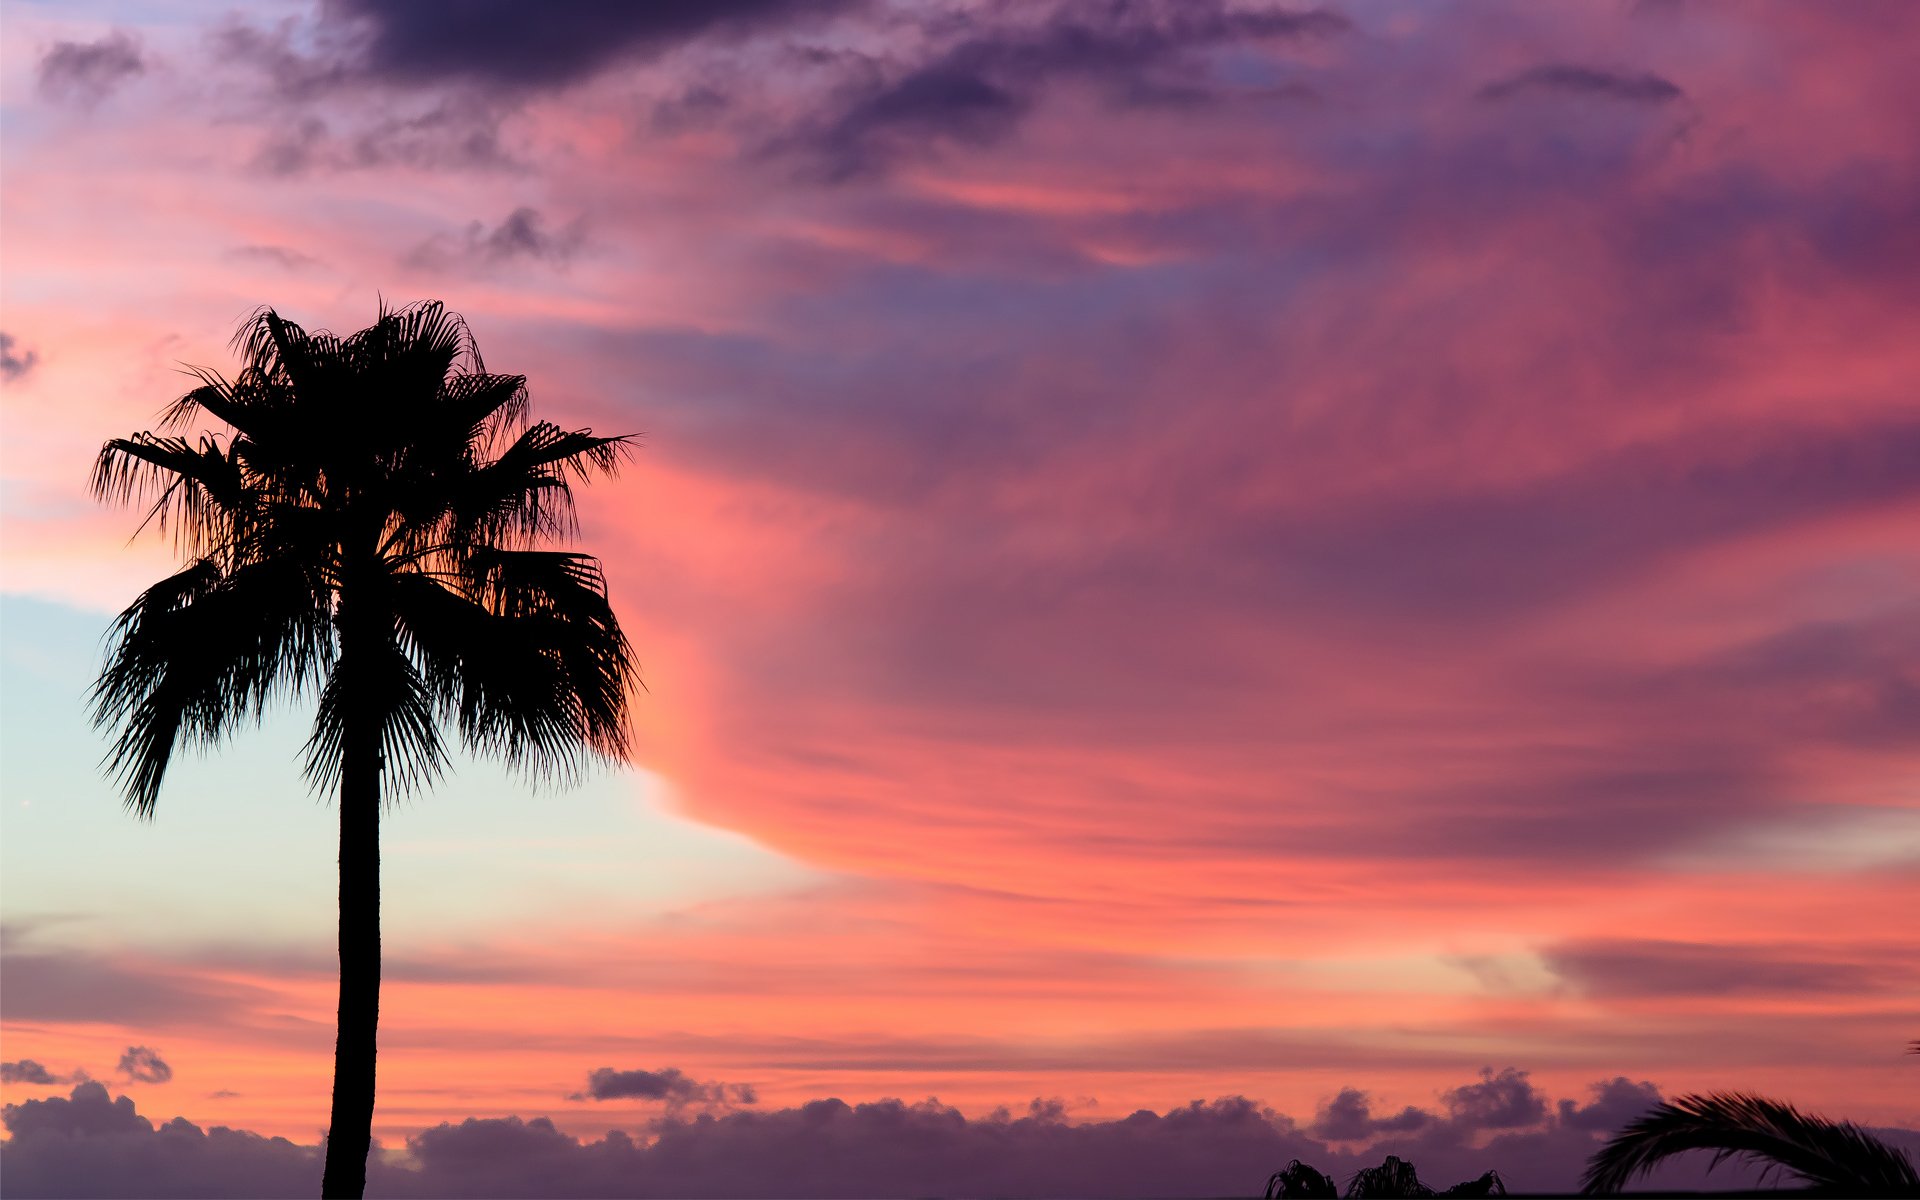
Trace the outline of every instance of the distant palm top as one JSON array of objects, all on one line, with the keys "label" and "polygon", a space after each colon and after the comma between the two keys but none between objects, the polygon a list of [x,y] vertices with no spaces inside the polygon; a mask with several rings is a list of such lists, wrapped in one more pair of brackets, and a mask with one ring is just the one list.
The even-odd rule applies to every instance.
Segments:
[{"label": "distant palm top", "polygon": [[[379,824],[388,781],[402,790],[434,778],[444,765],[443,724],[474,751],[494,753],[537,776],[573,777],[589,760],[625,758],[627,696],[636,679],[630,649],[611,608],[597,559],[543,546],[574,533],[571,483],[616,467],[630,442],[530,421],[524,377],[487,374],[464,323],[436,302],[381,313],[373,326],[347,337],[304,330],[264,308],[235,337],[245,365],[231,383],[209,371],[162,418],[169,434],[143,433],[106,442],[93,471],[94,492],[105,501],[151,500],[146,522],[173,532],[187,565],[142,593],[114,624],[108,659],[93,689],[95,723],[118,731],[107,761],[135,812],[151,817],[174,748],[216,742],[281,698],[318,693],[317,713],[304,755],[308,779],[339,797],[341,986],[332,1115],[322,1187],[324,1196],[362,1195],[374,1100],[380,960]],[[232,431],[190,438],[183,431],[209,417]]]}]

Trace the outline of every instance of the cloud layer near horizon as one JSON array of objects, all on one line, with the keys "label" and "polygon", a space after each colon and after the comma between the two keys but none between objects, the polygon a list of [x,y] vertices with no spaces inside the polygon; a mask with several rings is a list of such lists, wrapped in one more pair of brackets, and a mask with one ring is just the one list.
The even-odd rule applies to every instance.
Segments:
[{"label": "cloud layer near horizon", "polygon": [[[471,320],[494,368],[528,372],[543,416],[648,436],[635,471],[582,497],[586,529],[647,668],[641,756],[689,815],[805,865],[809,885],[642,912],[624,898],[646,848],[521,920],[437,918],[395,935],[391,1136],[578,1086],[583,1065],[675,1058],[694,1079],[751,1079],[771,1106],[932,1090],[976,1112],[1015,1086],[1149,1103],[1253,1089],[1297,1109],[1377,1066],[1384,1121],[1488,1059],[1529,1062],[1562,1089],[1602,1074],[1751,1087],[1886,1122],[1920,1119],[1895,1059],[1910,1030],[1920,882],[1920,418],[1916,418],[1920,106],[1908,57],[1920,14],[1912,4],[1275,6],[1204,3],[882,5],[563,6],[564,21],[497,20],[433,38],[408,4],[359,1],[187,27],[80,27],[38,10],[7,39],[6,589],[104,613],[165,569],[168,554],[82,494],[91,453],[179,391],[175,360],[225,365],[232,322],[263,301],[311,324],[355,329],[388,297],[445,296]],[[244,944],[190,924],[147,945],[99,932],[168,902],[101,879],[64,908],[105,918],[8,947],[9,1052],[40,1063],[99,1062],[159,1028],[177,1065],[250,1051],[247,1128],[309,1130],[329,1008],[324,912]],[[239,852],[162,840],[195,798],[173,790],[151,835],[179,876],[219,875]],[[474,842],[448,889],[450,910],[535,848]],[[81,863],[85,838],[63,842],[11,809],[8,842]],[[56,793],[112,807],[78,751]],[[567,797],[540,798],[541,836],[566,834]],[[480,1046],[511,1063],[488,1077],[460,1059]]]},{"label": "cloud layer near horizon", "polygon": [[[403,1154],[377,1154],[368,1176],[368,1196],[515,1197],[881,1197],[920,1194],[1122,1197],[1249,1194],[1289,1160],[1299,1158],[1341,1180],[1390,1153],[1415,1163],[1424,1181],[1443,1187],[1496,1169],[1510,1189],[1571,1191],[1587,1158],[1608,1134],[1661,1099],[1653,1085],[1620,1078],[1592,1085],[1587,1101],[1560,1100],[1556,1112],[1522,1072],[1506,1070],[1451,1091],[1441,1111],[1409,1110],[1366,1130],[1367,1094],[1348,1088],[1309,1126],[1239,1095],[1111,1120],[1071,1120],[1062,1102],[1036,1100],[1019,1116],[1003,1108],[974,1120],[932,1099],[912,1105],[894,1099],[856,1105],[829,1098],[775,1111],[657,1120],[635,1134],[615,1129],[597,1140],[571,1137],[546,1117],[474,1119],[441,1124],[409,1138]],[[318,1148],[222,1127],[205,1130],[181,1118],[156,1126],[98,1083],[82,1083],[69,1096],[27,1101],[4,1110],[10,1138],[0,1149],[11,1191],[38,1196],[287,1196],[309,1194],[319,1167]],[[1736,1164],[1707,1173],[1703,1162],[1682,1159],[1657,1175],[1656,1186],[1740,1186],[1757,1173]],[[1884,1131],[1899,1144],[1920,1146],[1920,1132]]]}]

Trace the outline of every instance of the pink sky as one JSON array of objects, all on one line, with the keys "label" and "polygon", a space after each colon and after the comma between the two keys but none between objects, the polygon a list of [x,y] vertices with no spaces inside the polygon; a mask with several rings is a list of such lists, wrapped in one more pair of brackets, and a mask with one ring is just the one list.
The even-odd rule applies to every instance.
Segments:
[{"label": "pink sky", "polygon": [[[646,436],[631,471],[581,494],[584,547],[600,554],[651,690],[636,699],[637,767],[578,793],[529,794],[478,766],[394,817],[378,1133],[393,1145],[445,1120],[543,1114],[576,1135],[645,1127],[659,1102],[577,1098],[600,1067],[752,1086],[758,1107],[935,1096],[971,1116],[1058,1096],[1076,1121],[1243,1094],[1310,1124],[1344,1087],[1437,1112],[1484,1068],[1522,1070],[1548,1098],[1620,1076],[1676,1092],[1745,1087],[1876,1125],[1920,1127],[1919,1026],[1920,702],[1920,82],[1911,69],[1920,8],[1906,3],[1331,3],[721,3],[690,17],[573,0],[544,23],[515,8],[438,27],[400,0],[199,6],[15,2],[3,13],[5,438],[0,448],[7,641],[5,1057],[106,1079],[129,1044],[162,1052],[171,1083],[119,1079],[143,1112],[313,1141],[325,1120],[332,1000],[328,819],[284,756],[240,745],[170,784],[148,828],[118,810],[80,703],[108,617],[169,565],[171,548],[84,494],[92,453],[182,391],[177,362],[227,367],[233,326],[258,304],[342,332],[370,323],[379,299],[442,298],[468,318],[493,369],[525,373],[545,418]],[[66,1085],[7,1082],[9,1103],[66,1093]]]}]

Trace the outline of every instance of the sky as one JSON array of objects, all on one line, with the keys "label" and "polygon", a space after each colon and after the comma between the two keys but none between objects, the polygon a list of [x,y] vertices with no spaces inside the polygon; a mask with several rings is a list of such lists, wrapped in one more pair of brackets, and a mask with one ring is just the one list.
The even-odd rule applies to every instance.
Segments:
[{"label": "sky", "polygon": [[1291,1156],[1354,1164],[1397,1146],[1427,1170],[1564,1186],[1601,1136],[1662,1095],[1745,1088],[1878,1127],[1920,1130],[1920,932],[1920,144],[1919,7],[1910,3],[1136,0],[844,0],[132,3],[0,2],[0,909],[8,1171],[52,1189],[156,1184],[152,1161],[260,1195],[301,1174],[326,1123],[335,980],[333,810],[299,777],[300,711],[173,768],[151,823],[123,811],[84,702],[112,615],[173,566],[173,547],[85,489],[101,441],[148,427],[259,305],[344,334],[392,303],[439,298],[466,317],[492,370],[526,374],[538,417],[641,439],[622,476],[580,492],[581,547],[599,555],[647,685],[633,700],[634,764],[544,791],[477,760],[386,818],[379,1192],[484,1193],[506,1148],[579,1193],[744,1194],[884,1194],[955,1179],[981,1193],[1162,1194],[1183,1178],[1254,1190]]}]

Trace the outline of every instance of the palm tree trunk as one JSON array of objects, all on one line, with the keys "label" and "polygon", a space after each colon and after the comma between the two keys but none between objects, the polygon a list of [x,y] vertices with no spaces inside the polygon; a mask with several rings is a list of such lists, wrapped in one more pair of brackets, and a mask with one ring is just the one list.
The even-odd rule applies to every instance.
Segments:
[{"label": "palm tree trunk", "polygon": [[358,1199],[363,1195],[375,1097],[376,1045],[381,967],[379,825],[382,762],[377,717],[363,710],[348,715],[340,784],[339,935],[340,980],[332,1109],[322,1186],[322,1197]]}]

